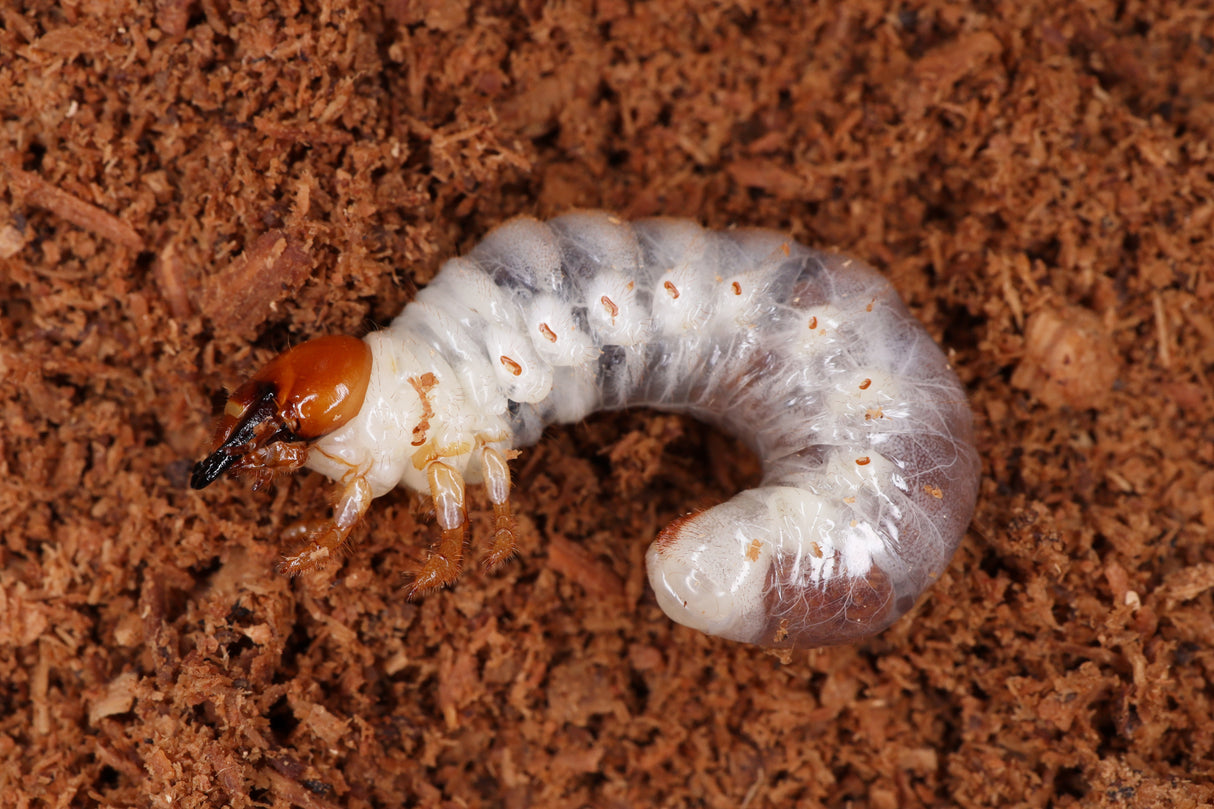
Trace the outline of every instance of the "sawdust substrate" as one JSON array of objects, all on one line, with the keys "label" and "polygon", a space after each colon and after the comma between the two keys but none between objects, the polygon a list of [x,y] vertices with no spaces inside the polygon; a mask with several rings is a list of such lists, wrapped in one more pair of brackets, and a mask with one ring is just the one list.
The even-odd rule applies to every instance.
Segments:
[{"label": "sawdust substrate", "polygon": [[[1214,20],[1208,3],[827,4],[599,3],[246,3],[235,0],[8,4],[0,17],[0,806],[385,807],[1197,806],[1214,804],[1214,392],[1214,161]],[[401,589],[436,535],[425,505],[402,491],[378,500],[342,563],[292,580],[274,573],[281,529],[326,507],[328,482],[303,474],[260,493],[228,481],[197,494],[186,487],[221,392],[286,346],[320,333],[361,333],[387,322],[441,264],[513,214],[550,216],[576,206],[784,229],[806,243],[843,250],[879,266],[946,347],[971,396],[985,472],[976,519],[952,565],[908,618],[860,645],[779,656],[685,631],[660,614],[643,575],[644,546],[667,521],[754,482],[757,465],[735,442],[689,420],[651,412],[604,415],[550,433],[514,463],[522,548],[518,559],[493,575],[472,567],[454,588],[410,603]],[[486,538],[491,514],[481,493],[473,493],[473,536]]]}]

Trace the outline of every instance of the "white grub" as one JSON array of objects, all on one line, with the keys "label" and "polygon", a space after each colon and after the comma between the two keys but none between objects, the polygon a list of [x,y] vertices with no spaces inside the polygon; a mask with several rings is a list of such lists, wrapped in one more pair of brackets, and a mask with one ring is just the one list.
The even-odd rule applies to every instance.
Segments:
[{"label": "white grub", "polygon": [[[648,575],[663,611],[680,624],[740,642],[798,648],[845,643],[876,633],[904,614],[945,568],[971,520],[980,471],[964,391],[939,349],[878,272],[857,261],[814,251],[767,230],[710,232],[687,220],[658,219],[627,223],[601,212],[576,212],[545,223],[522,217],[500,226],[468,255],[448,262],[430,286],[388,328],[367,337],[374,360],[366,401],[353,421],[313,443],[307,465],[340,480],[357,470],[376,497],[401,484],[445,499],[444,531],[454,531],[463,493],[451,481],[481,482],[489,468],[494,505],[504,509],[509,482],[503,459],[538,440],[546,424],[577,421],[598,410],[637,406],[693,414],[743,439],[756,450],[765,472],[760,486],[666,528],[647,554]],[[426,467],[441,462],[442,481]]]}]

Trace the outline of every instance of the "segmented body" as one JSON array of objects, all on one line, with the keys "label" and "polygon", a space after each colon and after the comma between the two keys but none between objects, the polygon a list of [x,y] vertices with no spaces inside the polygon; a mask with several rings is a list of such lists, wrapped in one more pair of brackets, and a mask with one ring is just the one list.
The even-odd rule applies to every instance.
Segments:
[{"label": "segmented body", "polygon": [[[840,643],[875,633],[905,613],[950,560],[972,516],[980,474],[964,392],[940,350],[883,277],[858,261],[810,250],[770,230],[710,232],[687,220],[658,219],[627,223],[602,212],[577,212],[544,223],[522,217],[496,228],[468,256],[452,259],[390,326],[365,338],[373,356],[366,398],[354,419],[311,444],[305,464],[344,483],[348,494],[337,509],[361,514],[369,500],[401,484],[434,494],[443,529],[461,522],[464,483],[487,479],[493,503],[504,504],[509,485],[502,458],[537,441],[547,424],[578,421],[599,410],[643,406],[691,414],[747,441],[764,467],[762,484],[706,511],[675,521],[647,552],[648,576],[662,608],[677,622],[726,638],[765,645],[802,647]],[[454,576],[446,567],[431,577],[437,584]]]}]

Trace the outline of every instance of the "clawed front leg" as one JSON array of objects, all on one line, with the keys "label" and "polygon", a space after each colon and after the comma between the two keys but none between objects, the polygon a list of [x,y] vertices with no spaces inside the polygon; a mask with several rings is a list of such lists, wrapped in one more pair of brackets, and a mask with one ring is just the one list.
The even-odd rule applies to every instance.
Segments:
[{"label": "clawed front leg", "polygon": [[514,555],[517,547],[516,543],[515,526],[508,499],[511,485],[509,469],[505,457],[499,452],[486,446],[482,453],[486,490],[494,510],[495,524],[493,543],[484,562],[484,567],[491,569],[498,567]]},{"label": "clawed front leg", "polygon": [[462,569],[462,560],[466,534],[465,491],[463,476],[441,461],[432,461],[426,468],[429,485],[435,508],[437,521],[442,531],[439,543],[419,572],[409,589],[408,597],[413,597],[432,589],[450,584],[458,578]]},{"label": "clawed front leg", "polygon": [[284,539],[298,541],[303,539],[301,550],[284,558],[279,565],[279,571],[292,575],[322,567],[334,558],[347,541],[351,532],[368,509],[372,499],[370,484],[360,475],[354,475],[346,482],[329,520],[304,521],[291,526],[283,533]]}]

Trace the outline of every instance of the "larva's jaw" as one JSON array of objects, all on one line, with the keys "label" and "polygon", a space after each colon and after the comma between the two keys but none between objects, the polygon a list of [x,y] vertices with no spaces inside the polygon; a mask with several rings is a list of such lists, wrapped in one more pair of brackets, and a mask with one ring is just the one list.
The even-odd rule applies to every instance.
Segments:
[{"label": "larva's jaw", "polygon": [[360,339],[337,336],[312,339],[275,357],[229,398],[217,425],[210,453],[194,467],[190,487],[200,490],[228,472],[253,472],[259,485],[278,472],[297,470],[307,461],[307,443],[335,431],[353,419],[362,408],[371,375],[371,352]]},{"label": "larva's jaw", "polygon": [[193,489],[205,488],[227,472],[249,468],[255,451],[275,442],[293,442],[297,439],[280,422],[276,388],[268,383],[251,380],[235,392],[228,400],[223,413],[217,423],[212,451],[194,466],[190,484]]}]

